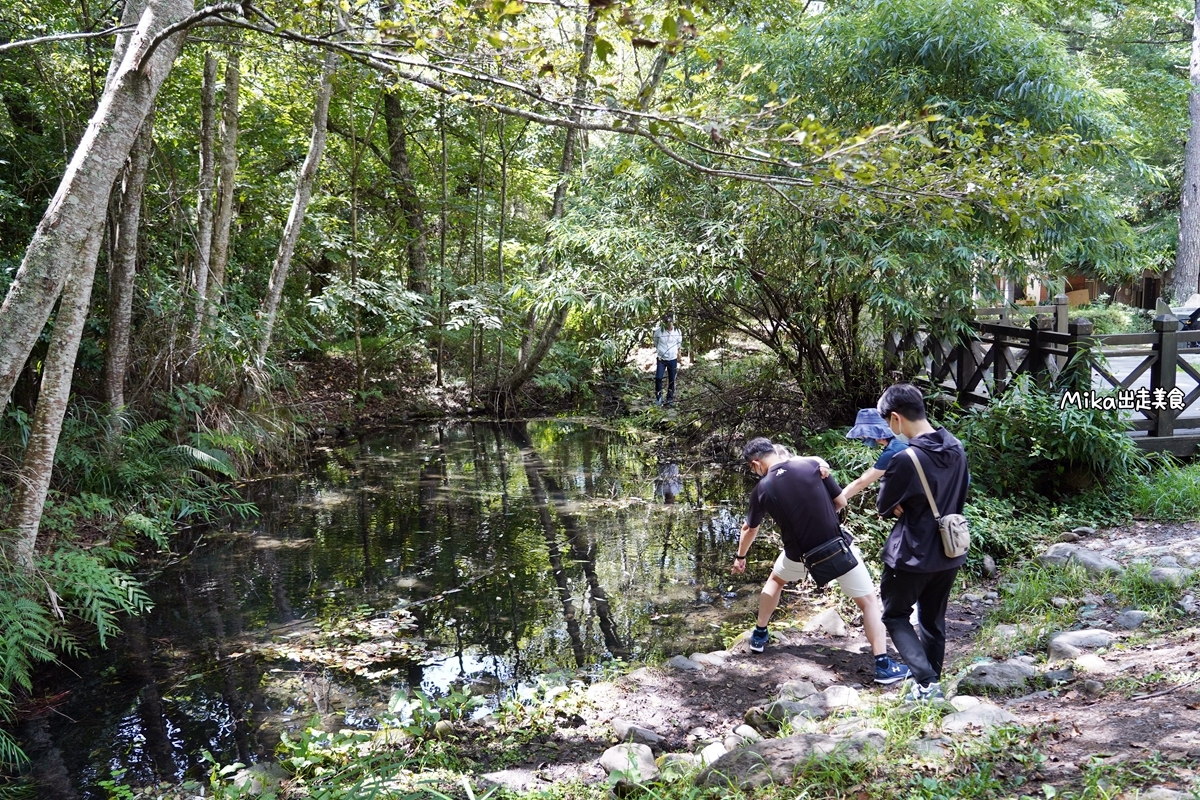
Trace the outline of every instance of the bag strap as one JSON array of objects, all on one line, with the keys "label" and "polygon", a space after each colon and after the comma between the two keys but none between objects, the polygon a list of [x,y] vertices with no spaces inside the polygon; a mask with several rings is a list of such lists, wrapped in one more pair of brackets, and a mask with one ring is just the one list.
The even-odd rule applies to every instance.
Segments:
[{"label": "bag strap", "polygon": [[916,448],[910,447],[905,450],[914,463],[916,468],[917,474],[923,487],[925,494],[933,512],[935,518],[940,520],[941,516],[929,484],[919,458],[913,450]]}]

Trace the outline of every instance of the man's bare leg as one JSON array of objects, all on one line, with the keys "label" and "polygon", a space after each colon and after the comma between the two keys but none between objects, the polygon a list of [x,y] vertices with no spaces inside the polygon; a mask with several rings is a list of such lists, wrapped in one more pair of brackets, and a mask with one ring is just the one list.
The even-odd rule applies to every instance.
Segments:
[{"label": "man's bare leg", "polygon": [[[874,594],[853,598],[862,612],[864,632],[875,656],[885,655],[887,651],[887,634],[881,618],[881,604]],[[760,621],[762,615],[760,602]],[[779,599],[776,595],[776,604]]]},{"label": "man's bare leg", "polygon": [[[776,575],[773,572],[761,591],[757,623],[759,627],[766,628],[778,605],[785,582]],[[882,630],[882,624],[879,620],[880,609],[876,608],[876,619],[879,623],[880,629]]]}]

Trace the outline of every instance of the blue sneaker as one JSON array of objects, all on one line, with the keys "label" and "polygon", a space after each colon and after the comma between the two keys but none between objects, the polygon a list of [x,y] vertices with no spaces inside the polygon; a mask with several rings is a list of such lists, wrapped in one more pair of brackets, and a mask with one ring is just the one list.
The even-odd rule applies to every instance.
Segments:
[{"label": "blue sneaker", "polygon": [[765,630],[760,632],[756,628],[752,633],[749,642],[749,649],[754,652],[762,653],[769,640],[769,633]]},{"label": "blue sneaker", "polygon": [[903,680],[911,676],[911,672],[907,666],[888,657],[885,664],[876,663],[874,682],[881,685],[890,685]]}]

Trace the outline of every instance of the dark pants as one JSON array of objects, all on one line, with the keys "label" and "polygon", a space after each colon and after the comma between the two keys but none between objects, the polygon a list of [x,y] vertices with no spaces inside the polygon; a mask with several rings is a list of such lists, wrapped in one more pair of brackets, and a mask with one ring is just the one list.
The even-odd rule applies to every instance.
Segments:
[{"label": "dark pants", "polygon": [[662,400],[662,386],[664,373],[665,371],[668,378],[668,386],[666,398],[667,403],[673,402],[678,364],[678,359],[669,360],[659,359],[658,358],[655,377],[655,394],[657,402]]},{"label": "dark pants", "polygon": [[[919,573],[897,570],[885,566],[880,585],[880,591],[883,605],[882,620],[900,656],[912,672],[914,678],[920,685],[940,680],[945,654],[945,613],[958,568],[930,573]],[[914,603],[918,610],[919,634],[912,626],[910,619]]]}]

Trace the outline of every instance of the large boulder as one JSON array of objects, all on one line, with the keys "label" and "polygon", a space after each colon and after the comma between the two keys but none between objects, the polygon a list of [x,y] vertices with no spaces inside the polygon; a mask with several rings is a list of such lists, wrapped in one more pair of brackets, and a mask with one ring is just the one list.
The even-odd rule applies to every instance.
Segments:
[{"label": "large boulder", "polygon": [[848,628],[836,609],[828,609],[816,615],[805,623],[802,628],[803,633],[824,633],[831,636],[844,637],[848,635]]},{"label": "large boulder", "polygon": [[1052,545],[1037,558],[1043,563],[1057,565],[1064,565],[1071,562],[1077,563],[1091,574],[1116,573],[1122,573],[1124,568],[1119,562],[1089,550],[1070,543],[1061,542]]},{"label": "large boulder", "polygon": [[1024,688],[1030,679],[1036,676],[1037,670],[1030,665],[1020,662],[1011,661],[1003,663],[985,663],[975,664],[966,675],[959,680],[958,689],[959,693],[984,695],[991,694],[1007,694]]},{"label": "large boulder", "polygon": [[972,730],[986,731],[1004,725],[1018,723],[1018,718],[1001,708],[988,704],[980,704],[946,716],[941,721],[941,728],[944,733],[962,733]]},{"label": "large boulder", "polygon": [[641,785],[655,780],[660,772],[651,750],[646,744],[620,744],[610,748],[603,753],[599,761],[600,765],[617,784],[632,785]]},{"label": "large boulder", "polygon": [[661,737],[655,732],[649,729],[641,727],[631,722],[619,719],[614,719],[612,725],[617,739],[622,742],[630,742],[644,744],[653,747],[661,745]]},{"label": "large boulder", "polygon": [[1052,637],[1049,643],[1048,652],[1051,660],[1075,659],[1082,655],[1084,651],[1102,647],[1106,647],[1113,643],[1117,638],[1112,632],[1101,629],[1085,629],[1059,633]]},{"label": "large boulder", "polygon": [[1190,578],[1193,570],[1179,567],[1156,567],[1148,573],[1147,578],[1150,582],[1161,584],[1168,584],[1178,587],[1182,587]]},{"label": "large boulder", "polygon": [[695,781],[699,786],[734,787],[745,790],[772,784],[790,784],[814,762],[832,755],[849,762],[862,761],[874,753],[882,751],[886,744],[886,732],[876,729],[871,729],[840,737],[818,734],[806,734],[765,741],[727,753],[700,773]]}]

